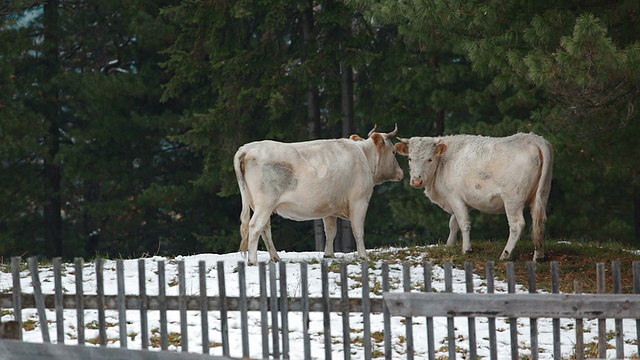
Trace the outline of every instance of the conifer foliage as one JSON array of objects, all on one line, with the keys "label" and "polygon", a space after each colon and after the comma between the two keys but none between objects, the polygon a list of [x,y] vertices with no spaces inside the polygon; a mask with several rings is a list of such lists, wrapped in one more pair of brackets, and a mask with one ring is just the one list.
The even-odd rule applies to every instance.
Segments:
[{"label": "conifer foliage", "polygon": [[[375,124],[384,131],[398,124],[400,137],[466,133],[500,136],[533,130],[553,142],[556,156],[547,227],[548,235],[595,240],[619,239],[640,244],[640,149],[636,139],[640,130],[640,4],[636,1],[492,1],[435,0],[413,1],[381,0],[243,0],[233,1],[197,0],[69,1],[10,0],[0,6],[0,255],[75,256],[165,254],[237,250],[240,203],[232,167],[232,154],[245,142],[263,139],[290,141],[342,137],[351,132],[365,135]],[[405,182],[376,186],[367,217],[366,244],[433,243],[447,238],[448,216]],[[273,228],[278,250],[314,250],[314,231],[310,223],[297,223],[273,217]],[[474,237],[504,239],[504,217],[473,214]]]}]

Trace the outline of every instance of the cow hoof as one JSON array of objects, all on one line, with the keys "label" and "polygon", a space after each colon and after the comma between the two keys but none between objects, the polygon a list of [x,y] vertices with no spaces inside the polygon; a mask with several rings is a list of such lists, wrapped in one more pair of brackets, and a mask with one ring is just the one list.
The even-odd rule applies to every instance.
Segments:
[{"label": "cow hoof", "polygon": [[335,258],[335,255],[333,254],[324,254],[323,257],[326,258]]},{"label": "cow hoof", "polygon": [[500,259],[501,260],[505,261],[510,259],[510,255],[512,254],[508,253],[510,252],[504,251],[501,256]]},{"label": "cow hoof", "polygon": [[463,253],[466,254],[470,254],[474,252],[473,249],[469,249],[467,250],[463,250]]},{"label": "cow hoof", "polygon": [[543,255],[539,255],[535,254],[533,258],[533,261],[536,262],[544,262],[546,259],[547,258]]},{"label": "cow hoof", "polygon": [[280,257],[276,255],[277,256],[271,257],[270,261],[276,263],[281,261]]}]

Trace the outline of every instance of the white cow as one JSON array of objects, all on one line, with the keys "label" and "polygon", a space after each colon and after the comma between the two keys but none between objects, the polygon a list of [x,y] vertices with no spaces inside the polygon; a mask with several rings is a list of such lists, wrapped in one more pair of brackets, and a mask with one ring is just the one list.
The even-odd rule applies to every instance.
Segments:
[{"label": "white cow", "polygon": [[401,139],[395,146],[399,154],[408,155],[412,187],[423,188],[428,198],[452,215],[449,222],[450,232],[447,241],[448,246],[455,245],[458,232],[462,230],[463,252],[471,252],[469,209],[475,209],[488,213],[506,213],[510,230],[507,244],[501,256],[502,260],[510,258],[513,250],[525,226],[523,210],[526,205],[530,206],[532,218],[532,239],[535,247],[534,261],[544,257],[543,242],[546,214],[545,210],[551,186],[553,159],[553,147],[542,136],[519,133],[511,136],[500,138],[465,135],[459,135],[439,137],[413,137],[409,139]]},{"label": "white cow", "polygon": [[350,139],[319,140],[294,143],[282,143],[268,140],[249,143],[240,147],[234,157],[234,167],[242,199],[241,228],[242,241],[240,247],[241,252],[248,252],[248,264],[257,265],[257,249],[259,237],[263,237],[272,261],[279,261],[271,236],[270,217],[272,213],[298,221],[322,218],[326,235],[325,256],[330,257],[334,255],[333,242],[336,234],[338,217],[351,220],[353,234],[356,242],[358,254],[361,258],[367,258],[364,243],[364,223],[369,201],[375,185],[388,181],[401,181],[404,175],[396,159],[394,146],[390,140],[397,132],[397,127],[389,134],[375,132],[375,126],[366,140],[354,134]]}]

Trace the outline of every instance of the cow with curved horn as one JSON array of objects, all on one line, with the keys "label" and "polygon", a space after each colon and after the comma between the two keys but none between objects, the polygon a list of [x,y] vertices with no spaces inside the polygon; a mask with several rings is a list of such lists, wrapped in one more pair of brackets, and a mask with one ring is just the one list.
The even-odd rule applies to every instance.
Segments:
[{"label": "cow with curved horn", "polygon": [[471,252],[469,209],[475,209],[488,213],[506,213],[509,226],[509,237],[500,259],[509,259],[525,226],[523,210],[526,205],[530,206],[532,219],[532,238],[535,248],[533,261],[544,258],[543,241],[546,218],[546,207],[551,187],[553,160],[553,147],[543,137],[533,134],[519,134],[501,138],[465,135],[458,135],[439,137],[413,137],[409,139],[398,138],[399,142],[395,146],[398,153],[408,156],[411,177],[410,184],[416,188],[424,188],[424,192],[429,199],[451,214],[449,225],[450,231],[447,241],[447,246],[453,246],[457,240],[458,232],[462,230],[462,247],[464,252]]},{"label": "cow with curved horn", "polygon": [[268,140],[249,143],[240,147],[234,157],[234,167],[242,200],[241,224],[240,228],[242,239],[240,251],[248,254],[248,264],[257,265],[257,250],[259,238],[262,237],[269,252],[271,261],[280,261],[271,237],[270,216],[274,213],[286,218],[299,221],[317,219],[323,219],[326,237],[325,258],[334,256],[333,242],[337,231],[337,217],[350,220],[359,258],[367,259],[364,243],[364,223],[369,202],[375,185],[388,181],[401,181],[404,175],[396,159],[394,146],[389,139],[397,135],[397,124],[393,132],[377,133],[375,125],[366,139],[354,134],[348,139],[338,139],[318,140],[294,143],[284,143]]}]

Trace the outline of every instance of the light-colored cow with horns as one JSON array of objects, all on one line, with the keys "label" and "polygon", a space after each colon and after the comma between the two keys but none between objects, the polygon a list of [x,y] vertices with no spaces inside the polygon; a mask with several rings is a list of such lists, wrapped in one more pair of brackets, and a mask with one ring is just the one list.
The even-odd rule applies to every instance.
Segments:
[{"label": "light-colored cow with horns", "polygon": [[500,259],[509,259],[525,226],[523,210],[526,205],[530,206],[532,218],[532,238],[535,250],[533,260],[544,258],[543,241],[546,218],[546,207],[551,187],[553,158],[553,147],[543,137],[533,134],[518,133],[514,135],[500,138],[466,135],[459,135],[439,137],[413,137],[409,139],[397,138],[401,141],[395,144],[398,153],[408,156],[412,186],[416,188],[424,188],[424,192],[429,199],[451,214],[449,225],[450,232],[447,241],[447,246],[454,246],[458,233],[462,229],[462,248],[465,253],[471,251],[469,210],[474,209],[491,214],[506,213],[509,226],[509,237]]},{"label": "light-colored cow with horns", "polygon": [[242,239],[239,251],[248,253],[248,264],[253,265],[257,264],[258,237],[262,236],[270,255],[271,261],[280,261],[271,237],[270,216],[274,213],[286,218],[298,221],[316,219],[323,219],[326,237],[325,256],[331,258],[334,254],[333,243],[337,229],[337,217],[351,220],[353,234],[356,241],[358,256],[367,259],[364,242],[364,223],[369,202],[375,185],[388,181],[399,181],[403,179],[403,173],[396,159],[394,146],[389,139],[395,137],[398,125],[393,131],[385,134],[371,130],[366,140],[355,134],[348,139],[333,139],[291,143],[284,143],[268,140],[249,143],[240,147],[234,157],[234,167],[242,200],[241,224],[240,228]]}]

